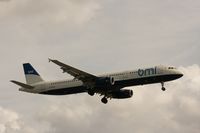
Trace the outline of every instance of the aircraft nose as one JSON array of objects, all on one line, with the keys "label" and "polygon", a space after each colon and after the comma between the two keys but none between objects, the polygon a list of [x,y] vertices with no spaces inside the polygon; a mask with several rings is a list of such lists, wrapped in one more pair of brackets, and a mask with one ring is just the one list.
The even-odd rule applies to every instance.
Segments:
[{"label": "aircraft nose", "polygon": [[180,77],[183,77],[183,74],[179,74]]},{"label": "aircraft nose", "polygon": [[178,71],[177,74],[179,77],[180,79],[184,74],[182,72]]}]

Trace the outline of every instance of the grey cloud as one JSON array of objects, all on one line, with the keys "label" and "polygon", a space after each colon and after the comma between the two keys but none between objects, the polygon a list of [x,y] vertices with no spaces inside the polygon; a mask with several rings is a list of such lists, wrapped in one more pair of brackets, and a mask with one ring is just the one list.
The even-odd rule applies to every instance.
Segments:
[{"label": "grey cloud", "polygon": [[90,97],[87,95],[76,95],[65,97],[46,97],[47,102],[27,119],[24,119],[25,123],[28,119],[30,125],[24,125],[28,127],[35,125],[33,123],[39,123],[43,125],[37,129],[43,128],[46,124],[46,128],[43,132],[47,131],[60,133],[69,132],[84,132],[82,133],[91,132],[116,132],[116,133],[125,131],[128,133],[136,132],[143,133],[155,133],[162,132],[169,133],[167,132],[176,133],[181,132],[185,133],[190,132],[197,133],[200,131],[199,124],[200,120],[199,91],[200,84],[198,81],[200,73],[200,68],[197,64],[189,67],[181,67],[180,70],[184,73],[184,77],[182,79],[172,82],[166,84],[168,89],[165,93],[160,90],[160,85],[152,85],[140,87],[132,87],[135,93],[132,99],[124,100],[111,100],[107,106],[100,103],[100,97]]},{"label": "grey cloud", "polygon": [[[27,133],[66,132],[125,132],[130,133],[134,132],[145,133],[170,132],[174,133],[181,132],[189,132],[198,133],[200,130],[198,124],[200,123],[199,108],[199,89],[200,85],[199,50],[199,8],[200,4],[198,0],[190,1],[186,0],[152,1],[145,0],[137,1],[121,1],[73,0],[61,1],[45,0],[40,1],[28,0],[13,0],[7,3],[0,3],[0,51],[1,67],[0,71],[1,75],[0,114],[0,131]],[[90,97],[86,94],[58,97],[35,95],[18,92],[17,87],[8,81],[14,79],[24,81],[23,71],[21,64],[25,62],[31,62],[46,80],[63,79],[70,78],[66,75],[61,73],[58,67],[53,64],[48,64],[47,57],[55,58],[91,73],[98,74],[104,72],[112,72],[159,64],[167,64],[181,66],[180,70],[184,72],[185,76],[181,79],[165,85],[169,89],[164,93],[160,91],[160,85],[153,85],[141,87],[132,87],[135,93],[133,99],[123,100],[112,100],[105,106],[100,103],[100,97]],[[14,128],[11,124],[16,124]]]},{"label": "grey cloud", "polygon": [[31,121],[30,123],[29,119],[26,119],[23,114],[20,114],[12,110],[1,107],[0,108],[0,127],[0,133],[33,133],[49,133],[53,131],[53,129],[48,124],[39,122],[40,121],[34,121],[34,119],[35,118],[31,117]]},{"label": "grey cloud", "polygon": [[[154,2],[150,3],[145,1],[138,2],[134,1],[119,2],[110,1],[103,4],[96,1],[73,2],[71,1],[54,2],[50,1],[42,1],[40,5],[42,9],[37,9],[37,11],[29,11],[28,8],[38,7],[36,2],[31,1],[22,2],[23,7],[17,6],[11,7],[16,10],[9,14],[5,13],[9,18],[4,18],[5,23],[2,24],[2,44],[9,45],[14,45],[24,47],[22,52],[27,51],[32,54],[32,50],[27,47],[35,47],[36,44],[38,49],[32,49],[39,51],[45,51],[47,56],[53,55],[57,57],[64,58],[58,54],[67,55],[71,60],[71,57],[83,60],[95,60],[91,57],[94,56],[98,61],[93,64],[100,64],[100,65],[105,63],[101,55],[105,55],[107,59],[117,66],[125,64],[123,70],[127,65],[123,59],[126,58],[130,62],[137,61],[137,67],[146,64],[155,65],[153,64],[165,63],[178,65],[182,63],[186,65],[192,64],[198,62],[198,46],[198,26],[199,20],[198,13],[196,12],[199,2],[190,2],[190,6],[186,6],[188,5],[187,1],[181,2],[177,1],[176,3],[169,1],[162,3],[155,4]],[[65,15],[72,15],[65,12],[67,11],[68,3],[74,4],[68,9],[72,8],[73,16],[78,19],[78,18],[86,16],[84,13],[94,17],[93,19],[89,19],[85,24],[80,27],[74,24],[75,19],[64,20],[62,24],[56,22],[55,16],[59,16],[60,12],[62,12],[61,18],[65,18]],[[20,20],[12,16],[21,16]],[[74,53],[81,53],[85,55],[83,56]],[[46,13],[51,15],[50,19]],[[116,59],[120,59],[120,63]],[[196,48],[191,49],[191,46]]]},{"label": "grey cloud", "polygon": [[0,131],[1,133],[5,133],[9,131],[16,131],[20,129],[20,127],[18,121],[19,117],[18,114],[13,111],[5,109],[1,107],[0,108],[0,115],[1,113],[0,118]]},{"label": "grey cloud", "polygon": [[[192,132],[196,133],[200,131],[199,125],[200,119],[199,108],[200,110],[199,101],[199,95],[196,91],[200,86],[199,82],[194,82],[194,80],[199,80],[200,70],[199,66],[195,65],[187,68],[181,68],[185,75],[185,77],[173,83],[169,83],[168,90],[166,93],[162,94],[163,92],[160,91],[158,86],[139,87],[135,88],[135,96],[131,100],[119,101],[113,101],[106,107],[87,101],[85,101],[91,104],[85,105],[85,103],[77,103],[77,109],[71,108],[62,102],[59,108],[66,108],[57,112],[68,112],[64,110],[73,110],[72,116],[76,116],[75,119],[61,113],[63,118],[64,116],[68,122],[70,118],[70,123],[66,126],[71,126],[75,131],[78,130],[74,128],[73,124],[82,125],[80,124],[84,122],[83,127],[79,127],[80,131],[84,131],[88,128],[89,132],[93,132],[94,130],[97,132],[120,132],[124,131],[129,132],[168,132]],[[78,122],[72,122],[78,118],[76,117],[80,118]],[[58,121],[58,124],[54,123],[54,127],[60,125]],[[60,114],[54,113],[57,111],[48,116],[50,117],[54,116],[52,114]],[[81,116],[77,115],[77,110],[81,114]],[[157,90],[150,90],[148,89],[158,88]],[[188,91],[191,92],[195,91],[196,93],[188,93]],[[51,121],[52,117],[47,120]],[[79,108],[83,106],[83,110]],[[196,86],[194,87],[188,87],[189,86]],[[89,121],[89,127],[87,126]],[[91,130],[90,127],[94,127]],[[56,119],[54,117],[54,122]],[[71,113],[67,113],[68,115]],[[60,130],[61,128],[57,128]]]},{"label": "grey cloud", "polygon": [[41,28],[47,26],[51,26],[60,25],[64,26],[64,24],[69,24],[73,23],[74,25],[78,25],[88,21],[95,15],[96,9],[97,11],[100,7],[99,3],[98,3],[94,0],[86,0],[82,1],[72,0],[67,0],[65,1],[63,0],[59,2],[51,0],[33,1],[35,0],[19,0],[15,1],[16,0],[4,5],[0,5],[1,6],[1,10],[0,17],[2,20],[8,19],[13,20],[13,19],[18,20],[18,22],[23,24],[24,26],[27,23],[31,25],[32,24],[37,24],[41,25]]}]

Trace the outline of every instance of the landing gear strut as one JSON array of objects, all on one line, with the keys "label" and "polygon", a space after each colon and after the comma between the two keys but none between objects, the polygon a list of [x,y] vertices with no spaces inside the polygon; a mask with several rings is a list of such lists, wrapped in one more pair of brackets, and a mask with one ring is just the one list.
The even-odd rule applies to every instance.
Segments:
[{"label": "landing gear strut", "polygon": [[94,96],[95,92],[91,89],[88,89],[88,93],[90,96]]},{"label": "landing gear strut", "polygon": [[101,100],[102,103],[107,104],[108,101],[106,97],[103,97]]},{"label": "landing gear strut", "polygon": [[162,88],[161,89],[162,91],[166,91],[166,88],[164,86],[164,82],[161,82]]}]

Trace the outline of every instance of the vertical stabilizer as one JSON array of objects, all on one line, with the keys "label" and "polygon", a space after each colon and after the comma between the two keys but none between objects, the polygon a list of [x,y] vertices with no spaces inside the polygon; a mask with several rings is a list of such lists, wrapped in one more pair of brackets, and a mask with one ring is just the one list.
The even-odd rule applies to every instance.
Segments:
[{"label": "vertical stabilizer", "polygon": [[23,66],[26,80],[27,85],[28,84],[33,84],[44,81],[38,73],[32,66],[30,63],[27,63],[23,64]]}]

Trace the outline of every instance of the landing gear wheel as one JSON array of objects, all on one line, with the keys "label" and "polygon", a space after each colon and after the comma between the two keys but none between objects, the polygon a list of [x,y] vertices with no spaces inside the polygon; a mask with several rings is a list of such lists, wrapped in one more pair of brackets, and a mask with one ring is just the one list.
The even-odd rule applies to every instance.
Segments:
[{"label": "landing gear wheel", "polygon": [[103,97],[101,100],[102,103],[107,104],[108,101],[106,97]]},{"label": "landing gear wheel", "polygon": [[166,91],[166,88],[164,87],[160,88],[163,90],[161,91]]},{"label": "landing gear wheel", "polygon": [[93,90],[89,89],[88,92],[88,93],[90,96],[94,96],[94,94],[95,94]]}]

